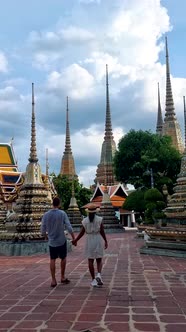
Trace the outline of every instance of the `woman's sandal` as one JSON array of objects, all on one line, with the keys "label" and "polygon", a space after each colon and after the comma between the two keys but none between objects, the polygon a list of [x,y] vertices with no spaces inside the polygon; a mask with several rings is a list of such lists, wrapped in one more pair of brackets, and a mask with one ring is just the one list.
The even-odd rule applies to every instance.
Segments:
[{"label": "woman's sandal", "polygon": [[63,284],[69,284],[70,282],[70,280],[66,278],[67,279],[61,280],[62,285]]},{"label": "woman's sandal", "polygon": [[51,282],[50,288],[51,286],[53,288],[57,286],[57,283],[55,283]]}]

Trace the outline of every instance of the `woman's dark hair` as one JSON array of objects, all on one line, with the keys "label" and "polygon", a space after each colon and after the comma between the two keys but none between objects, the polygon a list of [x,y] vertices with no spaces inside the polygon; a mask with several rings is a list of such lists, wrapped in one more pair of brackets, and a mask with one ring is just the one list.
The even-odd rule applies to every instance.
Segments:
[{"label": "woman's dark hair", "polygon": [[59,197],[54,197],[53,202],[53,206],[56,207],[60,206],[60,201]]},{"label": "woman's dark hair", "polygon": [[95,214],[96,213],[91,213],[90,212],[89,217],[90,222],[93,222]]}]

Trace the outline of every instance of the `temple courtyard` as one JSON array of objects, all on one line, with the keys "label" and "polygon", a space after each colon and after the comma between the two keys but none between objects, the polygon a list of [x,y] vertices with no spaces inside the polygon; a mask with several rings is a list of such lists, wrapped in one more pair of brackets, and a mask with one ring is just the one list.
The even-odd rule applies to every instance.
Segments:
[{"label": "temple courtyard", "polygon": [[[23,332],[41,331],[46,332],[64,331],[73,332],[81,331],[92,332],[123,332],[128,331],[132,332],[143,331],[186,332],[186,259],[161,256],[139,255],[139,249],[143,243],[142,239],[136,238],[135,230],[122,233],[108,234],[109,247],[104,258],[103,276],[104,284],[101,288],[91,288],[90,283],[90,278],[87,266],[87,261],[83,258],[84,236],[79,242],[77,247],[73,247],[73,251],[68,254],[67,275],[71,282],[67,285],[58,284],[56,288],[50,288],[49,259],[47,254],[24,257],[0,257],[0,331]],[[58,280],[60,280],[58,261]]]}]

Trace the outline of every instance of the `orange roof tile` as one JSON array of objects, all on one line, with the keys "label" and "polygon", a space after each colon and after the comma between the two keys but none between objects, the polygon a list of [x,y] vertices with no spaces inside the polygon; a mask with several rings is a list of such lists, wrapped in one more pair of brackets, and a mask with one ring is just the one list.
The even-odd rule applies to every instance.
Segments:
[{"label": "orange roof tile", "polygon": [[12,147],[10,144],[4,143],[0,143],[0,167],[14,165],[16,164],[13,152]]}]

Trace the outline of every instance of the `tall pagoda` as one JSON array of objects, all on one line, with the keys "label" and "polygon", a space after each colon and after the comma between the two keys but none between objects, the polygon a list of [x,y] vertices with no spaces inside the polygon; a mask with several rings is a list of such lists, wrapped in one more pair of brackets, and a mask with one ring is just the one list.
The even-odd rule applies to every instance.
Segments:
[{"label": "tall pagoda", "polygon": [[74,158],[72,153],[70,136],[69,117],[68,96],[67,98],[66,115],[66,131],[65,148],[64,153],[62,158],[61,165],[60,174],[63,175],[67,176],[70,180],[73,180],[75,178],[77,179],[78,177],[75,170],[75,165]]},{"label": "tall pagoda", "polygon": [[172,139],[172,145],[182,154],[184,149],[183,145],[182,136],[180,126],[178,122],[176,117],[174,104],[172,90],[170,74],[169,57],[168,49],[167,36],[165,40],[166,46],[166,96],[165,115],[163,129],[163,135],[170,136]]},{"label": "tall pagoda", "polygon": [[[32,109],[31,132],[31,140],[29,162],[26,168],[26,171],[24,175],[24,182],[20,189],[14,208],[14,212],[7,217],[5,225],[7,232],[0,234],[0,240],[10,240],[14,242],[28,242],[44,239],[40,233],[41,219],[44,213],[51,208],[52,204],[51,199],[48,194],[48,189],[45,185],[42,179],[41,169],[38,161],[36,145],[35,111],[34,108],[35,104],[34,99],[34,85],[32,82]],[[36,244],[35,247],[36,250]]]},{"label": "tall pagoda", "polygon": [[103,184],[107,186],[116,184],[117,182],[114,175],[113,163],[113,159],[116,149],[116,145],[113,136],[111,118],[110,104],[109,95],[108,71],[108,65],[106,65],[106,110],[105,129],[105,133],[104,140],[102,146],[100,162],[97,167],[96,177],[95,179],[95,183],[98,183]]},{"label": "tall pagoda", "polygon": [[184,98],[184,114],[185,136],[185,147],[184,152],[182,156],[181,161],[180,173],[178,174],[175,186],[173,190],[174,191],[172,195],[168,197],[168,193],[166,188],[164,188],[164,193],[167,197],[167,206],[164,211],[166,217],[164,220],[168,226],[161,227],[161,226],[147,228],[145,231],[148,236],[146,240],[145,245],[140,249],[140,253],[144,254],[159,255],[163,255],[175,257],[182,257],[186,258],[186,113],[185,96]]},{"label": "tall pagoda", "polygon": [[160,95],[159,82],[158,85],[158,113],[157,118],[156,133],[160,136],[162,136],[163,132],[163,119],[161,106]]},{"label": "tall pagoda", "polygon": [[180,172],[178,175],[175,187],[174,188],[174,192],[172,196],[170,198],[166,207],[165,212],[167,219],[169,222],[174,221],[178,221],[175,223],[179,224],[180,222],[184,224],[186,224],[186,176],[186,113],[185,96],[183,97],[184,105],[184,112],[185,132],[185,147],[181,161],[181,165]]}]

